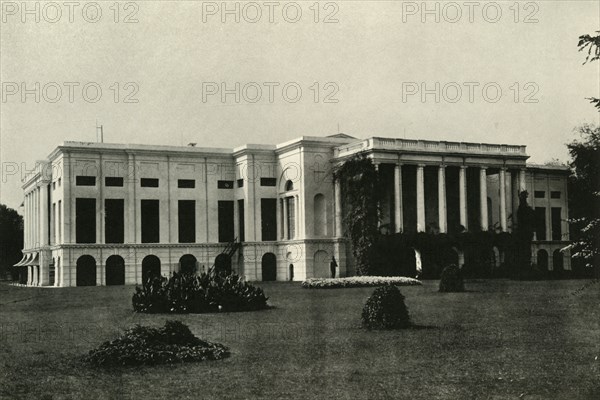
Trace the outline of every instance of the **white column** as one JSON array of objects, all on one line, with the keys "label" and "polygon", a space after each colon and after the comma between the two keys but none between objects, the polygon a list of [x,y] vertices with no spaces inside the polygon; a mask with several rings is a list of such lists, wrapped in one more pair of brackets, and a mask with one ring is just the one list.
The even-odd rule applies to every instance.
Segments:
[{"label": "white column", "polygon": [[136,231],[137,227],[136,220],[136,198],[135,194],[136,188],[136,182],[137,178],[136,175],[135,160],[133,154],[128,154],[128,172],[126,178],[127,182],[126,183],[127,196],[126,194],[127,209],[125,215],[126,224],[125,231],[125,239],[126,243],[136,243]]},{"label": "white column", "polygon": [[466,198],[467,194],[466,166],[460,166],[459,175],[459,192],[460,224],[466,229],[468,229],[467,208],[467,202]]},{"label": "white column", "polygon": [[40,199],[39,203],[40,213],[40,245],[44,246],[48,245],[48,201],[48,187],[46,183],[42,183],[40,187]]},{"label": "white column", "polygon": [[[39,221],[39,215],[40,211],[39,206],[39,188],[36,187],[33,192],[34,194],[34,202],[33,204],[35,217],[34,220],[34,246],[35,248],[39,247],[40,243],[39,232],[40,232]],[[35,272],[34,275],[35,277]]]},{"label": "white column", "polygon": [[425,210],[424,187],[424,165],[420,164],[417,167],[416,177],[417,197],[416,195],[417,203],[417,232],[426,232],[425,219]]},{"label": "white column", "polygon": [[394,174],[395,182],[394,200],[395,210],[395,232],[402,232],[403,228],[402,191],[402,186],[401,165],[396,165]]},{"label": "white column", "polygon": [[342,214],[341,201],[342,203],[341,196],[341,185],[339,180],[335,180],[334,186],[335,196],[335,237],[342,237]]},{"label": "white column", "polygon": [[500,223],[502,231],[505,232],[507,231],[507,215],[506,192],[506,168],[501,168],[499,173],[500,201]]},{"label": "white column", "polygon": [[26,196],[25,194],[23,203],[24,205],[24,217],[23,215],[24,223],[24,230],[23,234],[24,246],[23,244],[24,249],[28,249],[28,227],[27,225],[29,221],[28,199],[28,198],[27,194]]},{"label": "white column", "polygon": [[[282,208],[281,203],[281,199],[277,198],[276,205],[276,231],[277,239],[278,241],[281,237],[282,224],[283,224],[281,216]],[[239,227],[238,228],[238,232],[240,232],[241,234]],[[240,234],[238,234],[238,237],[240,237]],[[239,216],[238,219],[239,221]]]},{"label": "white column", "polygon": [[438,207],[439,227],[441,233],[447,233],[447,214],[446,193],[445,170],[445,165],[440,165],[438,171]]},{"label": "white column", "polygon": [[519,170],[519,192],[526,190],[526,182],[525,169],[523,168]]},{"label": "white column", "polygon": [[480,221],[481,229],[484,231],[488,230],[489,226],[488,225],[488,219],[487,196],[487,178],[486,167],[482,167],[480,170]]},{"label": "white column", "polygon": [[283,239],[289,239],[288,234],[288,215],[289,210],[288,209],[288,203],[286,198],[284,198],[283,201]]}]

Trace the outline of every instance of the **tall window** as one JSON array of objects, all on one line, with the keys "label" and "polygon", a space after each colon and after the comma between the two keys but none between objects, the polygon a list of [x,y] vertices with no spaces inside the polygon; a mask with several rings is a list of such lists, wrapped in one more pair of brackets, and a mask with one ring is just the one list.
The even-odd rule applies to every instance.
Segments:
[{"label": "tall window", "polygon": [[196,217],[195,213],[196,203],[194,200],[179,200],[178,205],[178,218],[179,240],[180,243],[194,243],[196,240],[195,232],[196,230]]},{"label": "tall window", "polygon": [[535,210],[536,221],[535,226],[536,224],[536,240],[546,240],[546,207],[536,207]]},{"label": "tall window", "polygon": [[262,198],[261,201],[261,225],[262,241],[272,241],[277,240],[276,208],[276,199],[272,198]]},{"label": "tall window", "polygon": [[243,242],[245,239],[245,219],[244,200],[239,198],[238,203],[238,220],[239,232],[238,236],[240,241]]},{"label": "tall window", "polygon": [[105,243],[124,243],[124,199],[105,199]]},{"label": "tall window", "polygon": [[551,220],[552,236],[552,240],[562,240],[562,234],[561,207],[551,207]]},{"label": "tall window", "polygon": [[141,239],[142,243],[159,243],[160,233],[159,200],[141,200]]},{"label": "tall window", "polygon": [[218,238],[219,242],[229,242],[233,241],[234,237],[234,222],[233,201],[218,201]]},{"label": "tall window", "polygon": [[96,198],[76,198],[76,243],[96,243]]},{"label": "tall window", "polygon": [[288,227],[287,238],[291,239],[295,238],[295,201],[294,197],[289,197],[285,200],[287,203],[287,210],[288,214],[287,215]]},{"label": "tall window", "polygon": [[56,240],[56,203],[53,203],[52,206],[51,226],[51,238],[50,242],[51,244],[55,244]]}]

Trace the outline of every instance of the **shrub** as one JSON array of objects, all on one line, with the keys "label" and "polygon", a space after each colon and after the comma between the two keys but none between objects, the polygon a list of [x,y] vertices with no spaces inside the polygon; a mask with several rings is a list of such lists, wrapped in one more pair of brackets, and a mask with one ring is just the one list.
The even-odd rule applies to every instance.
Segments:
[{"label": "shrub", "polygon": [[464,283],[460,269],[460,268],[455,265],[448,265],[442,272],[439,287],[439,292],[464,292],[465,290]]},{"label": "shrub", "polygon": [[362,322],[363,326],[369,329],[386,329],[405,328],[410,326],[410,319],[408,311],[404,301],[404,297],[396,286],[388,285],[382,287],[378,287],[368,299],[362,311]]},{"label": "shrub", "polygon": [[310,289],[349,288],[356,287],[368,287],[379,286],[388,284],[393,285],[411,286],[412,285],[421,285],[421,282],[417,279],[405,277],[394,277],[372,276],[354,276],[356,277],[334,278],[311,278],[307,279],[302,282],[302,287]]},{"label": "shrub", "polygon": [[220,344],[207,342],[195,337],[186,325],[178,321],[167,321],[164,327],[160,328],[145,327],[138,325],[125,331],[121,336],[114,340],[105,342],[97,348],[92,350],[84,357],[84,361],[97,366],[124,366],[149,365],[216,360],[224,358],[229,356],[228,348]]},{"label": "shrub", "polygon": [[132,299],[133,311],[145,313],[202,313],[224,311],[228,312],[241,311],[253,311],[267,308],[267,298],[261,288],[252,286],[236,275],[232,274],[224,276],[216,274],[210,274],[203,273],[199,276],[189,273],[174,273],[171,278],[157,277],[150,279],[140,287],[136,286]]}]

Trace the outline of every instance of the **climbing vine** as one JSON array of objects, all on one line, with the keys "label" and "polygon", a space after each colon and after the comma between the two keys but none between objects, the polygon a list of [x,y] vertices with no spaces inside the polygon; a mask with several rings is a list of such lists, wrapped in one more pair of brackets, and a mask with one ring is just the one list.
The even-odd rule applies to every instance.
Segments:
[{"label": "climbing vine", "polygon": [[345,207],[344,221],[352,246],[352,250],[356,265],[357,275],[369,275],[374,273],[373,256],[374,247],[378,236],[378,223],[380,219],[379,206],[382,192],[379,188],[379,177],[374,165],[371,160],[363,155],[358,155],[344,163],[341,168],[336,171],[335,177],[341,184]]}]

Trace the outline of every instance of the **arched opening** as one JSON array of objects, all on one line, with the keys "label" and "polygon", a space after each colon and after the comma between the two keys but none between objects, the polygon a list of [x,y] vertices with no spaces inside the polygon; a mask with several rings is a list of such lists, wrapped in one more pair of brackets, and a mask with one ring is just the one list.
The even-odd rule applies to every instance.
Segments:
[{"label": "arched opening", "polygon": [[118,285],[125,285],[125,266],[124,259],[118,255],[113,255],[108,257],[106,261],[105,276],[107,286]]},{"label": "arched opening", "polygon": [[548,254],[546,250],[540,249],[542,250],[538,250],[537,255],[537,264],[538,268],[542,271],[548,271]]},{"label": "arched opening", "polygon": [[289,264],[289,281],[293,281],[294,279],[294,266],[293,264]]},{"label": "arched opening", "polygon": [[51,286],[55,286],[56,278],[56,259],[54,258],[52,258],[52,262],[50,266],[49,267],[49,285]]},{"label": "arched opening", "polygon": [[142,283],[146,283],[150,279],[155,277],[159,277],[161,274],[161,263],[159,258],[153,255],[147,255],[142,261]]},{"label": "arched opening", "polygon": [[564,258],[563,253],[559,250],[558,249],[553,252],[553,269],[554,275],[558,278],[562,277],[564,270],[564,264],[563,262]]},{"label": "arched opening", "polygon": [[190,254],[187,254],[182,256],[179,260],[180,267],[180,271],[181,273],[190,274],[195,274],[197,271],[197,261],[196,257]]},{"label": "arched opening", "polygon": [[276,256],[272,253],[265,253],[262,258],[261,266],[262,268],[262,281],[276,281],[276,266],[277,268],[276,260]]},{"label": "arched opening", "polygon": [[313,224],[314,228],[314,235],[318,237],[327,236],[327,226],[326,207],[325,196],[319,193],[314,196]]},{"label": "arched opening", "polygon": [[92,256],[88,255],[84,255],[79,257],[76,263],[76,286],[96,286],[96,261]]},{"label": "arched opening", "polygon": [[314,253],[314,260],[313,277],[318,278],[331,278],[330,264],[331,258],[327,252],[323,250],[319,250]]},{"label": "arched opening", "polygon": [[285,184],[285,191],[289,191],[294,190],[294,185],[292,181],[291,180],[287,180]]},{"label": "arched opening", "polygon": [[62,286],[63,284],[63,269],[61,263],[61,256],[57,257],[56,271],[55,286]]},{"label": "arched opening", "polygon": [[223,253],[218,255],[215,259],[215,271],[220,275],[227,275],[231,274],[232,270],[232,264],[231,257],[228,255]]}]

